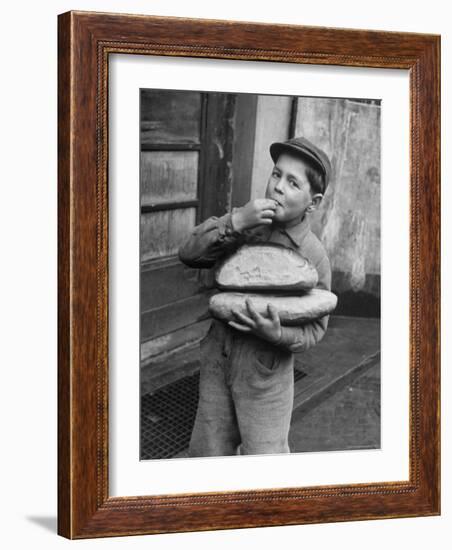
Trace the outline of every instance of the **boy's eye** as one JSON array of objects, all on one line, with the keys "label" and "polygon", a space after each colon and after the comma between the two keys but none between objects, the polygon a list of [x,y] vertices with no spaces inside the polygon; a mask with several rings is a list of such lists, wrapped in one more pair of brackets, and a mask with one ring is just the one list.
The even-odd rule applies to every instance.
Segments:
[{"label": "boy's eye", "polygon": [[300,185],[294,180],[290,180],[290,182],[291,186],[295,188],[300,189]]},{"label": "boy's eye", "polygon": [[279,173],[275,171],[272,173],[272,176],[276,178],[279,177]]}]

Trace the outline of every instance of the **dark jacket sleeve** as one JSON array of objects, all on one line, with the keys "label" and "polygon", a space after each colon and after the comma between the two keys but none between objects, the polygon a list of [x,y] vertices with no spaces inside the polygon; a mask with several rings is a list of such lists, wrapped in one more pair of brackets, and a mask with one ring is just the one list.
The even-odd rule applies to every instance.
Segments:
[{"label": "dark jacket sleeve", "polygon": [[[319,342],[323,337],[326,331],[328,325],[329,315],[304,324],[300,326],[291,327],[283,325],[281,337],[278,343],[278,346],[293,352],[303,352]],[[319,276],[319,280],[316,288],[327,290],[331,290],[331,270],[329,261],[326,254],[318,265],[315,266]]]},{"label": "dark jacket sleeve", "polygon": [[195,227],[192,233],[182,245],[179,250],[179,259],[185,264],[190,267],[197,268],[208,268],[213,267],[216,261],[226,254],[232,253],[235,250],[242,244],[244,237],[242,234],[235,231],[232,225],[230,212],[222,217],[213,217],[209,218],[199,225]]}]

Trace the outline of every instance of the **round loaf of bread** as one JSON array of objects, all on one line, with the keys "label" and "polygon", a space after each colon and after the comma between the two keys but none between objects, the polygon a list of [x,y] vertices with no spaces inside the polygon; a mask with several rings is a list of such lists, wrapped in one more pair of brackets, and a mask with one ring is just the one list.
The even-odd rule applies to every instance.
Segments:
[{"label": "round loaf of bread", "polygon": [[318,289],[311,289],[303,295],[297,296],[283,296],[263,294],[256,294],[229,292],[220,292],[210,298],[209,309],[213,316],[224,321],[238,321],[232,312],[234,311],[249,315],[245,299],[249,298],[252,304],[257,311],[267,317],[269,304],[273,305],[279,314],[282,325],[296,325],[322,317],[332,312],[338,303],[336,295],[326,290]]},{"label": "round loaf of bread", "polygon": [[217,285],[220,289],[246,291],[251,290],[260,291],[264,290],[271,291],[290,291],[307,290],[315,287],[318,281],[318,275],[316,270],[309,261],[292,250],[284,246],[273,243],[259,244],[244,245],[221,263],[216,271],[215,277]]}]

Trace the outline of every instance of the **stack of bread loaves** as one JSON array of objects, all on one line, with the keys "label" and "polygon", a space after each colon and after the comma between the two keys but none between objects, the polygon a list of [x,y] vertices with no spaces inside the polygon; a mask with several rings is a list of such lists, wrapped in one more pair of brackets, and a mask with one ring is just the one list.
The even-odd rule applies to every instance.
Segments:
[{"label": "stack of bread loaves", "polygon": [[224,260],[215,272],[216,285],[223,291],[211,297],[209,307],[213,316],[225,321],[235,321],[233,310],[247,314],[246,298],[250,298],[253,305],[259,313],[266,315],[268,304],[272,304],[278,311],[282,325],[295,325],[322,317],[335,309],[337,302],[336,295],[326,290],[314,288],[318,281],[317,272],[310,262],[290,249],[277,243],[244,245],[234,254]]}]

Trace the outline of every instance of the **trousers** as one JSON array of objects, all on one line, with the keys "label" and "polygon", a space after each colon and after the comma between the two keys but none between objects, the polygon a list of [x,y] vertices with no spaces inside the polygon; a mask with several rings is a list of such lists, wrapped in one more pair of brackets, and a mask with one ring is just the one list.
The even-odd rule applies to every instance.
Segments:
[{"label": "trousers", "polygon": [[293,353],[274,346],[248,333],[240,333],[220,321],[214,320],[206,337],[201,341],[200,348],[201,363],[198,407],[189,447],[189,457],[271,454],[290,453],[288,439],[294,394]]}]

